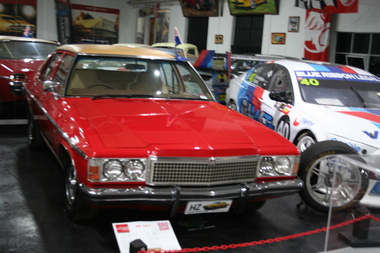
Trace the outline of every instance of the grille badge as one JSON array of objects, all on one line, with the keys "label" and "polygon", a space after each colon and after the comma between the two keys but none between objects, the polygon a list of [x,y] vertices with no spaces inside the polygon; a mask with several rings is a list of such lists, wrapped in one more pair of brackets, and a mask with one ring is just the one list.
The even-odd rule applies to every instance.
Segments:
[{"label": "grille badge", "polygon": [[212,158],[209,158],[209,166],[211,167],[215,167],[216,163],[216,159],[214,157],[210,157]]}]

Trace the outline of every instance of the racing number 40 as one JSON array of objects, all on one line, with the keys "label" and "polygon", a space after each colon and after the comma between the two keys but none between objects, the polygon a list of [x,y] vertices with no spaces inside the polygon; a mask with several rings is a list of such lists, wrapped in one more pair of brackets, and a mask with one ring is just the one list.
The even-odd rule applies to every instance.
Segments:
[{"label": "racing number 40", "polygon": [[319,81],[316,79],[309,79],[303,78],[300,82],[301,84],[306,85],[318,86],[319,85]]}]

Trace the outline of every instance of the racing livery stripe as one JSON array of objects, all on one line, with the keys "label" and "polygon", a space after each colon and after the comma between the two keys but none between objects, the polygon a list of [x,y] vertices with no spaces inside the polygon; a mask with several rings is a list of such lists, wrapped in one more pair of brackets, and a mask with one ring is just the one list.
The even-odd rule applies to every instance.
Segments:
[{"label": "racing livery stripe", "polygon": [[309,63],[308,65],[310,65],[314,70],[319,71],[330,71],[326,66],[322,65],[313,64]]},{"label": "racing livery stripe", "polygon": [[365,110],[356,110],[354,111],[340,111],[338,112],[353,116],[368,120],[373,122],[376,123],[380,124],[380,117],[378,109],[376,114],[375,114]]},{"label": "racing livery stripe", "polygon": [[211,50],[203,50],[200,55],[196,61],[193,65],[196,68],[211,68],[212,63],[214,55],[215,55],[215,51]]},{"label": "racing livery stripe", "polygon": [[356,71],[351,68],[347,66],[341,66],[339,67],[343,72],[347,73],[358,74]]}]

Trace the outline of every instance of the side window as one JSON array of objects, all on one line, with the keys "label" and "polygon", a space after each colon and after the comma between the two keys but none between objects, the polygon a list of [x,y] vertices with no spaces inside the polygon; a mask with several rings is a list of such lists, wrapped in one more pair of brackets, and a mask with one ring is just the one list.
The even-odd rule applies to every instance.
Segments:
[{"label": "side window", "polygon": [[269,88],[270,80],[271,82],[274,72],[274,65],[270,64],[266,65],[263,65],[259,67],[255,70],[256,74],[252,82],[253,83],[257,85],[266,90],[270,89]]},{"label": "side window", "polygon": [[50,77],[54,69],[54,68],[59,60],[62,54],[55,54],[47,64],[45,69],[43,71],[40,77],[41,79],[41,81],[50,80]]},{"label": "side window", "polygon": [[161,63],[161,74],[162,72],[161,78],[162,82],[166,85],[170,93],[177,94],[182,89],[180,86],[181,84],[177,77],[177,76],[174,70],[171,65],[167,63],[163,63],[162,65]]},{"label": "side window", "polygon": [[274,73],[270,83],[269,90],[269,91],[274,92],[284,92],[285,96],[289,99],[293,101],[293,89],[291,83],[289,74],[287,70],[281,67],[278,67]]},{"label": "side window", "polygon": [[71,55],[66,55],[62,60],[56,72],[54,78],[53,76],[53,81],[56,81],[61,83],[62,85],[66,81],[70,66],[72,62],[73,58],[73,56]]},{"label": "side window", "polygon": [[58,93],[62,94],[63,87],[65,83],[67,78],[68,78],[69,70],[70,67],[74,57],[71,55],[65,55],[57,69],[54,76],[53,77],[53,81],[59,82],[60,83]]}]

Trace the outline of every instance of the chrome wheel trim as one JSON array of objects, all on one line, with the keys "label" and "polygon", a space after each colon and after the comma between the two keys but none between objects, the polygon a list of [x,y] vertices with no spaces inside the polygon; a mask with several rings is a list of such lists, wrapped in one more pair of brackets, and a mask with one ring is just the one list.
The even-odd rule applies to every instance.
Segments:
[{"label": "chrome wheel trim", "polygon": [[70,165],[67,172],[66,181],[66,196],[67,200],[70,205],[73,205],[76,199],[76,195],[78,188],[77,183],[77,179],[75,170],[73,165]]},{"label": "chrome wheel trim", "polygon": [[305,151],[307,148],[314,144],[315,144],[315,140],[309,135],[306,135],[300,139],[297,144],[297,147],[301,153],[302,152]]},{"label": "chrome wheel trim", "polygon": [[[330,200],[331,198],[333,208],[344,206],[354,200],[361,188],[362,181],[360,169],[357,167],[340,159],[335,156],[326,156],[315,161],[312,165],[307,173],[305,183],[306,188],[310,196],[318,203],[323,206],[330,206]],[[334,171],[336,172],[334,177]]]}]

